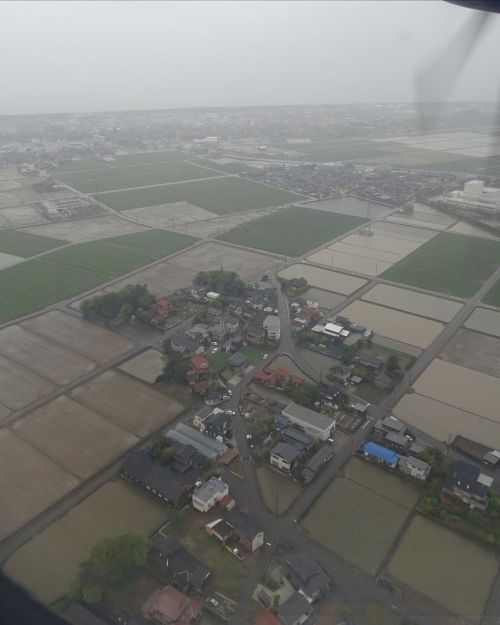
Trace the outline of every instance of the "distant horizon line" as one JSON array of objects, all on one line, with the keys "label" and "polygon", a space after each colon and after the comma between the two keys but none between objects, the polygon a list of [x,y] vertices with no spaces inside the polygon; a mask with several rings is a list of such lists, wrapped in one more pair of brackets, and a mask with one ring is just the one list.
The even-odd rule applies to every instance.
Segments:
[{"label": "distant horizon line", "polygon": [[41,112],[25,113],[6,113],[0,114],[0,118],[35,117],[64,116],[72,116],[77,115],[84,116],[118,114],[147,113],[153,113],[185,111],[246,110],[252,109],[289,108],[333,108],[371,106],[407,106],[422,107],[464,105],[496,105],[496,100],[457,100],[446,102],[420,102],[410,101],[388,102],[366,102],[303,104],[260,104],[238,105],[218,105],[182,106],[162,108],[132,109],[113,109],[78,111]]}]

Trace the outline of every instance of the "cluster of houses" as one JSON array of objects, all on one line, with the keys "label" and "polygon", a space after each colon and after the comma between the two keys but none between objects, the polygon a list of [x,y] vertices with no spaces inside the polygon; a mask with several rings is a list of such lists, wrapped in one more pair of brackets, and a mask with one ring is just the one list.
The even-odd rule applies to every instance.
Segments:
[{"label": "cluster of houses", "polygon": [[213,354],[218,352],[237,353],[246,343],[259,345],[267,341],[280,341],[280,324],[277,305],[277,290],[267,281],[260,281],[245,289],[241,296],[230,295],[207,291],[204,287],[194,286],[189,295],[196,300],[207,302],[207,323],[197,323],[187,330],[171,339],[171,350],[181,354]]},{"label": "cluster of houses", "polygon": [[275,369],[261,371],[257,372],[254,377],[254,381],[257,383],[270,388],[282,388],[288,386],[299,386],[305,384],[305,379],[299,376],[293,374],[288,370],[284,368],[273,368]]},{"label": "cluster of houses", "polygon": [[292,314],[291,317],[291,326],[293,330],[298,331],[302,329],[310,327],[322,318],[322,314],[320,311],[318,302],[310,300],[300,300],[291,303],[290,306]]},{"label": "cluster of houses", "polygon": [[[398,419],[394,417],[388,417],[375,423],[374,432],[378,438],[384,437],[385,446],[371,440],[363,444],[360,451],[366,459],[400,471],[417,479],[427,480],[431,471],[431,467],[428,463],[410,454],[422,452],[423,448],[415,444],[412,439],[407,433],[406,426]],[[458,500],[473,509],[485,510],[489,503],[488,491],[493,482],[493,478],[481,472],[479,468],[466,462],[458,460],[444,478],[441,494],[442,501],[447,502]]]}]

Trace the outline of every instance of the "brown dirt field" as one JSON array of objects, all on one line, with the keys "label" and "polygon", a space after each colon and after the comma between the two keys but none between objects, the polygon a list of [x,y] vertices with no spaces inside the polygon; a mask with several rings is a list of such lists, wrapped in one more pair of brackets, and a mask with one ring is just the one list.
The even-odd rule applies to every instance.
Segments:
[{"label": "brown dirt field", "polygon": [[153,383],[162,371],[164,362],[162,355],[158,350],[150,349],[122,364],[119,368],[120,370],[133,376],[146,383]]},{"label": "brown dirt field", "polygon": [[8,575],[21,584],[44,602],[51,603],[67,593],[77,572],[79,563],[86,559],[94,545],[100,540],[128,533],[136,533],[148,536],[163,524],[167,517],[168,508],[132,485],[120,480],[106,484],[64,516],[19,549],[9,560],[4,568]]},{"label": "brown dirt field", "polygon": [[65,396],[60,396],[55,400],[34,411],[27,417],[17,421],[11,428],[15,434],[52,459],[77,478],[84,480],[108,465],[117,457],[138,442],[137,438],[89,409]]},{"label": "brown dirt field", "polygon": [[494,554],[440,525],[417,515],[402,539],[389,567],[389,572],[404,583],[439,603],[455,614],[459,615],[475,623],[479,623],[491,588],[498,571],[498,563]]},{"label": "brown dirt field", "polygon": [[258,279],[267,271],[277,269],[282,263],[282,259],[265,254],[261,254],[216,243],[209,242],[177,256],[170,262],[175,265],[198,272],[201,268],[206,271],[222,267],[227,270],[231,270],[237,272],[242,280],[247,281]]},{"label": "brown dirt field", "polygon": [[[197,271],[182,268],[169,261],[165,261],[145,270],[135,274],[130,277],[117,282],[104,290],[107,292],[116,291],[128,285],[143,284],[147,284],[151,292],[158,297],[164,296],[172,293],[180,289],[190,286]],[[97,295],[97,292],[92,295]]]},{"label": "brown dirt field", "polygon": [[308,282],[310,286],[328,291],[332,291],[340,294],[347,295],[352,293],[366,284],[366,280],[361,278],[351,276],[332,270],[309,265],[304,263],[291,265],[278,272],[278,276],[288,280],[294,278],[304,277]]},{"label": "brown dirt field", "polygon": [[17,410],[43,397],[54,389],[54,385],[43,378],[7,358],[0,356],[0,396],[3,403],[12,410]]},{"label": "brown dirt field", "polygon": [[280,474],[273,470],[267,467],[262,467],[257,469],[257,478],[262,497],[266,507],[275,515],[276,511],[278,515],[284,514],[301,493],[302,489],[301,485],[296,482],[291,478]]},{"label": "brown dirt field", "polygon": [[19,326],[15,325],[7,327],[0,331],[0,353],[46,378],[55,384],[64,385],[95,368],[95,364],[89,360]]},{"label": "brown dirt field", "polygon": [[416,392],[436,400],[500,423],[500,414],[498,410],[500,403],[500,386],[498,378],[447,362],[436,358],[418,379],[414,386]]},{"label": "brown dirt field", "polygon": [[7,429],[1,429],[0,434],[0,540],[5,538],[14,531],[78,485],[79,481],[52,461]]},{"label": "brown dirt field", "polygon": [[385,497],[402,506],[411,509],[416,503],[420,495],[418,489],[408,482],[398,478],[396,474],[391,474],[358,458],[352,458],[345,468],[345,477],[367,488],[375,493]]},{"label": "brown dirt field", "polygon": [[146,436],[164,424],[168,423],[183,410],[183,405],[172,398],[157,391],[138,381],[134,381],[131,377],[116,371],[107,371],[88,383],[73,390],[70,394],[71,398],[85,405],[99,414],[107,417],[113,422],[136,436],[142,437]]},{"label": "brown dirt field", "polygon": [[363,300],[393,308],[413,314],[420,315],[441,321],[446,322],[450,321],[458,312],[462,308],[462,304],[451,300],[385,284],[378,284],[362,296]]},{"label": "brown dirt field", "polygon": [[66,240],[70,242],[77,243],[133,233],[147,230],[147,228],[130,222],[113,215],[107,215],[100,217],[96,217],[68,222],[63,222],[26,228],[25,231],[35,234],[45,236]]},{"label": "brown dirt field", "polygon": [[493,376],[500,377],[500,338],[490,336],[462,328],[453,336],[439,356],[441,359]]},{"label": "brown dirt field", "polygon": [[464,324],[465,327],[495,336],[500,337],[500,312],[495,311],[483,308],[476,308]]},{"label": "brown dirt field", "polygon": [[102,364],[131,349],[135,346],[134,342],[120,335],[92,323],[60,311],[51,311],[19,324],[23,327],[33,332],[70,349],[98,363]]},{"label": "brown dirt field", "polygon": [[442,323],[366,302],[362,300],[357,300],[342,310],[342,314],[350,319],[371,329],[376,333],[401,342],[423,348],[428,347],[444,327]]}]

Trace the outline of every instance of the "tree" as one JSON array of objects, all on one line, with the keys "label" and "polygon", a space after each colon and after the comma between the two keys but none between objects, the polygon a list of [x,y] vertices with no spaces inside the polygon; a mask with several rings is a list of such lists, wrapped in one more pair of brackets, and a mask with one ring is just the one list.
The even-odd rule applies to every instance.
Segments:
[{"label": "tree", "polygon": [[127,534],[111,539],[104,539],[97,543],[92,550],[88,559],[79,566],[78,583],[81,597],[90,603],[97,603],[101,601],[107,591],[133,577],[146,562],[148,553],[148,542],[145,537],[134,534]]},{"label": "tree", "polygon": [[398,358],[393,354],[391,355],[390,355],[387,361],[387,368],[389,372],[393,372],[401,368],[400,367],[400,366]]},{"label": "tree", "polygon": [[159,458],[162,463],[167,463],[172,458],[175,453],[175,449],[173,447],[169,447],[167,446],[162,449],[159,454]]},{"label": "tree", "polygon": [[297,403],[305,407],[309,408],[313,408],[315,402],[320,400],[320,396],[319,395],[318,386],[313,384],[306,383],[301,385],[300,385],[293,388],[290,393],[291,398]]}]

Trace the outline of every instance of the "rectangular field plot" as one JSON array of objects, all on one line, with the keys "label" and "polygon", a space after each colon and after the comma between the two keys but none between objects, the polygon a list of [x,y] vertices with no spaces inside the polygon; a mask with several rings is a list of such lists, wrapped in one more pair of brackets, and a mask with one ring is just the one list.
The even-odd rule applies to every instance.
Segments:
[{"label": "rectangular field plot", "polygon": [[498,409],[500,402],[500,385],[498,378],[450,363],[436,358],[425,370],[414,385],[415,391],[420,394],[491,420],[500,424],[500,413]]},{"label": "rectangular field plot", "polygon": [[466,235],[452,234],[443,232],[402,261],[384,273],[384,277],[393,281],[435,291],[462,297],[472,296],[500,264],[500,241],[471,237]]},{"label": "rectangular field plot", "polygon": [[136,269],[157,259],[174,253],[194,242],[192,237],[165,231],[149,230],[144,232],[76,245],[49,253],[41,259],[28,261],[6,269],[0,272],[0,323],[30,313],[94,287],[119,275]]},{"label": "rectangular field plot", "polygon": [[110,166],[105,162],[92,159],[80,159],[78,160],[74,160],[58,167],[57,171],[58,175],[60,173],[76,171],[89,170],[105,169]]},{"label": "rectangular field plot", "polygon": [[0,429],[0,540],[5,538],[14,531],[78,485],[78,480],[66,472],[62,468],[11,432],[5,429]]},{"label": "rectangular field plot", "polygon": [[108,483],[102,487],[65,515],[20,548],[8,561],[4,568],[8,575],[44,602],[51,603],[69,592],[71,584],[78,572],[78,565],[88,557],[91,550],[99,540],[134,532],[148,537],[167,520],[168,508],[132,485],[120,480]]},{"label": "rectangular field plot", "polygon": [[219,215],[298,202],[305,199],[303,196],[241,178],[228,176],[211,180],[180,183],[121,192],[103,193],[97,196],[98,200],[117,210],[124,210],[183,201],[213,212]]},{"label": "rectangular field plot", "polygon": [[309,265],[305,263],[301,263],[289,266],[278,272],[278,276],[287,280],[302,277],[306,279],[309,285],[327,291],[332,291],[344,295],[348,295],[359,289],[366,284],[367,280],[360,278],[351,276],[338,272]]},{"label": "rectangular field plot", "polygon": [[300,485],[292,479],[278,473],[267,467],[262,467],[257,469],[257,477],[262,497],[265,505],[272,513],[280,515],[285,513],[300,494],[302,490]]},{"label": "rectangular field plot", "polygon": [[106,292],[116,291],[128,285],[147,284],[148,288],[155,296],[160,297],[164,296],[191,285],[194,278],[198,271],[180,267],[169,261],[164,261],[137,273],[127,278],[120,280],[105,288]]},{"label": "rectangular field plot", "polygon": [[498,312],[484,308],[476,308],[474,311],[465,322],[464,326],[470,329],[500,337],[500,312]]},{"label": "rectangular field plot", "polygon": [[474,623],[480,622],[490,591],[498,571],[498,564],[494,554],[446,528],[420,516],[416,516],[400,543],[389,567],[389,573],[406,585],[429,597],[453,613]]},{"label": "rectangular field plot", "polygon": [[132,270],[149,263],[157,259],[171,254],[194,242],[193,238],[183,235],[160,230],[149,230],[144,232],[121,236],[72,246],[45,256],[45,260],[57,264],[72,266],[77,268],[102,274],[110,278]]},{"label": "rectangular field plot", "polygon": [[5,268],[16,264],[22,261],[23,259],[22,257],[9,254],[2,252],[0,252],[0,270]]},{"label": "rectangular field plot", "polygon": [[500,280],[498,280],[488,292],[484,298],[485,303],[493,306],[500,307]]},{"label": "rectangular field plot", "polygon": [[208,178],[221,175],[215,171],[183,161],[173,161],[168,163],[153,163],[117,166],[116,164],[112,167],[93,170],[83,170],[58,174],[57,178],[76,190],[85,193],[99,193],[113,190],[148,186],[165,183],[171,183],[204,178]]},{"label": "rectangular field plot", "polygon": [[342,310],[342,315],[357,323],[372,329],[376,334],[393,339],[397,341],[418,347],[424,348],[431,344],[444,327],[442,323],[366,302],[357,300]]},{"label": "rectangular field plot", "polygon": [[427,240],[436,234],[431,231],[416,230],[414,234],[411,228],[404,228],[399,231],[378,230],[378,223],[373,227],[372,236],[360,233],[355,233],[350,235],[307,258],[308,261],[371,276],[379,275],[422,245]]},{"label": "rectangular field plot", "polygon": [[309,208],[291,207],[285,210],[277,212],[236,228],[218,237],[225,241],[286,255],[299,256],[329,240],[333,239],[362,224],[365,220],[347,215],[333,215],[323,211],[316,211]]},{"label": "rectangular field plot", "polygon": [[444,322],[449,322],[459,311],[463,307],[460,303],[442,298],[385,284],[378,284],[362,296],[363,300],[376,304],[382,305],[399,310]]},{"label": "rectangular field plot", "polygon": [[62,222],[27,228],[23,231],[43,236],[64,239],[73,243],[78,243],[145,231],[147,228],[130,222],[113,215],[103,215],[105,216],[86,219],[82,219],[77,222]]},{"label": "rectangular field plot", "polygon": [[51,392],[55,387],[49,381],[30,370],[5,357],[0,356],[0,394],[1,402],[11,410],[18,410],[43,397]]},{"label": "rectangular field plot", "polygon": [[0,331],[0,354],[56,384],[63,385],[68,383],[82,375],[87,374],[95,368],[95,363],[86,358],[25,329],[15,325],[6,327]]},{"label": "rectangular field plot", "polygon": [[141,152],[115,155],[117,156],[107,164],[113,167],[117,167],[127,165],[132,165],[148,163],[166,163],[184,160],[190,156],[186,153],[178,150],[173,149],[169,150],[150,152]]},{"label": "rectangular field plot", "polygon": [[342,295],[313,287],[307,290],[304,294],[304,298],[313,301],[317,301],[320,307],[326,309],[330,309],[334,308],[343,302],[345,298]]},{"label": "rectangular field plot", "polygon": [[60,466],[80,480],[85,480],[109,464],[117,457],[138,442],[138,438],[130,434],[84,406],[64,396],[60,396],[55,400],[34,411],[28,416],[16,421],[12,427],[15,434],[56,462]]},{"label": "rectangular field plot", "polygon": [[369,206],[368,201],[352,197],[340,197],[336,198],[306,203],[307,207],[313,209],[359,217],[367,219],[369,214],[374,218],[379,217],[385,213],[392,210],[388,207],[371,202]]},{"label": "rectangular field plot", "polygon": [[412,427],[428,434],[440,442],[447,443],[450,437],[459,434],[478,442],[497,449],[500,447],[500,424],[459,408],[424,396],[417,393],[411,393],[403,396],[393,410],[395,415]]},{"label": "rectangular field plot", "polygon": [[[314,161],[319,162],[331,162],[360,159],[387,155],[393,153],[395,149],[388,145],[379,143],[363,141],[356,141],[342,142],[337,141],[333,142],[312,142],[308,144],[294,145],[287,145],[287,150],[296,150],[298,160]],[[396,146],[396,150],[399,150],[399,146]]]},{"label": "rectangular field plot", "polygon": [[500,377],[500,338],[485,335],[480,333],[465,329],[459,329],[439,355],[440,359],[490,375]]},{"label": "rectangular field plot", "polygon": [[[147,224],[152,227],[173,228],[180,225],[195,223],[202,221],[212,220],[218,217],[217,214],[198,207],[185,202],[176,202],[171,204],[165,204],[157,206],[152,206],[128,210],[122,212],[123,215],[139,222]],[[186,234],[190,234],[189,233],[186,226]]]},{"label": "rectangular field plot", "polygon": [[486,238],[495,239],[499,237],[477,226],[470,224],[467,222],[459,221],[450,228],[449,227],[449,232],[481,237]]},{"label": "rectangular field plot", "polygon": [[[337,479],[327,488],[316,502],[302,523],[312,538],[327,548],[331,549],[348,561],[373,575],[377,572],[387,553],[396,539],[409,513],[409,509],[349,479],[343,477]],[[374,471],[379,471],[382,481],[385,474],[373,466]]]},{"label": "rectangular field plot", "polygon": [[107,371],[86,384],[78,387],[70,393],[70,397],[86,406],[136,436],[143,437],[151,433],[164,424],[168,423],[183,410],[183,405],[172,398],[138,381],[134,381],[131,377],[116,371]]},{"label": "rectangular field plot", "polygon": [[42,253],[59,246],[64,245],[67,241],[37,235],[17,230],[8,230],[6,231],[0,231],[0,252],[15,255],[26,258]]},{"label": "rectangular field plot", "polygon": [[281,259],[272,256],[217,243],[208,242],[178,255],[170,261],[175,267],[196,272],[202,269],[206,271],[222,268],[226,270],[236,271],[243,281],[251,281],[261,277],[267,270],[274,270],[282,263]]},{"label": "rectangular field plot", "polygon": [[402,213],[394,213],[386,218],[389,221],[404,224],[430,228],[438,230],[442,230],[446,229],[457,221],[457,219],[426,205],[415,203],[413,212],[408,214]]},{"label": "rectangular field plot", "polygon": [[152,349],[148,349],[148,350],[129,360],[122,364],[119,368],[120,370],[129,374],[146,383],[154,383],[156,379],[161,373],[163,369],[164,362],[162,354],[158,350]]},{"label": "rectangular field plot", "polygon": [[362,486],[381,496],[385,497],[397,504],[410,509],[417,503],[420,493],[415,486],[402,479],[395,474],[391,474],[358,458],[352,458],[345,468],[345,477],[361,486]]},{"label": "rectangular field plot", "polygon": [[98,363],[102,364],[131,349],[135,346],[134,342],[120,335],[85,320],[60,311],[51,311],[23,322],[21,326],[33,333],[40,335]]}]

